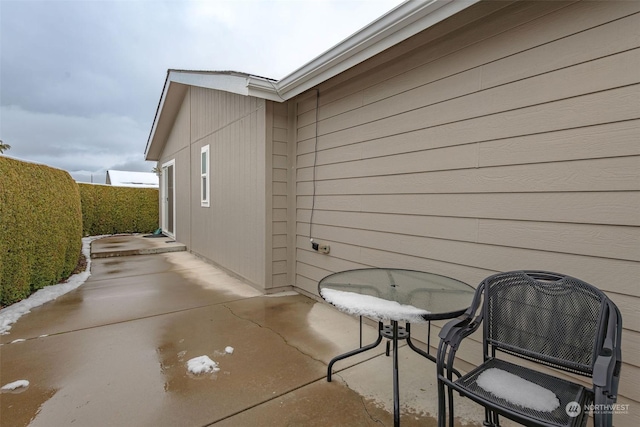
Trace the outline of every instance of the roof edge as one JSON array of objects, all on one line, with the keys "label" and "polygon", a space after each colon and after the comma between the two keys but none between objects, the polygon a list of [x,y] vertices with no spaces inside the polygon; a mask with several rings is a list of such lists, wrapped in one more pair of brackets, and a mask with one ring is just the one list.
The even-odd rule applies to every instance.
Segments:
[{"label": "roof edge", "polygon": [[154,119],[152,125],[147,141],[144,154],[145,154],[145,160],[158,160],[154,158],[150,158],[150,152],[153,139],[156,132],[160,114],[165,100],[169,83],[170,70],[167,70],[162,92],[154,115]]},{"label": "roof edge", "polygon": [[158,130],[158,124],[164,114],[174,115],[178,112],[165,112],[168,103],[175,111],[176,105],[184,95],[184,90],[171,90],[172,87],[180,87],[195,86],[225,91],[242,95],[256,97],[278,102],[284,102],[370,58],[477,3],[482,0],[407,0],[373,22],[278,81],[250,74],[232,71],[205,71],[169,69],[158,105],[145,150],[145,160],[158,160],[160,147],[165,141],[157,141],[158,137],[166,140],[168,129]]},{"label": "roof edge", "polygon": [[406,1],[317,57],[280,80],[276,83],[277,91],[284,101],[289,99],[372,57],[381,52],[481,1],[481,0],[417,0]]},{"label": "roof edge", "polygon": [[159,152],[153,147],[164,144],[161,142],[156,142],[157,136],[166,140],[168,129],[157,129],[163,117],[167,112],[167,106],[174,110],[179,107],[177,103],[181,102],[185,90],[176,90],[180,87],[184,88],[192,86],[224,91],[245,96],[253,96],[279,102],[286,101],[278,93],[274,80],[264,77],[233,71],[205,71],[168,69],[165,81],[152,126],[145,149],[145,160],[158,160]]}]

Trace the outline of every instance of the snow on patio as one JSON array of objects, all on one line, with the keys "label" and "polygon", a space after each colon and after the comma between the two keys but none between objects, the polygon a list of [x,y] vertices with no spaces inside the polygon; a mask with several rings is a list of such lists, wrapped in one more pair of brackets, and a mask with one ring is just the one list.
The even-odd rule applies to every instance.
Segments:
[{"label": "snow on patio", "polygon": [[[90,247],[92,241],[106,236],[92,236],[83,238],[82,253],[86,259],[86,267],[85,271],[71,276],[66,282],[55,285],[48,286],[37,291],[27,298],[10,306],[0,310],[0,334],[8,334],[11,327],[19,318],[28,313],[34,308],[40,306],[61,296],[77,288],[85,282],[90,275],[90,266],[91,262]],[[18,340],[13,342],[20,342]]]},{"label": "snow on patio", "polygon": [[[194,375],[198,375],[206,373],[214,373],[220,371],[220,367],[218,362],[214,361],[206,355],[202,355],[188,360],[186,364],[188,372]],[[230,346],[226,346],[223,352],[216,350],[213,354],[220,356],[230,355],[234,353],[234,348]],[[187,352],[181,352],[182,357]]]},{"label": "snow on patio", "polygon": [[25,388],[29,386],[29,381],[25,380],[18,380],[13,382],[12,382],[5,385],[0,389],[0,391],[7,392],[11,391],[15,391],[16,389]]},{"label": "snow on patio", "polygon": [[208,356],[204,355],[197,357],[193,358],[187,361],[187,368],[189,372],[195,375],[199,375],[205,373],[216,372],[220,370],[218,363],[212,360]]}]

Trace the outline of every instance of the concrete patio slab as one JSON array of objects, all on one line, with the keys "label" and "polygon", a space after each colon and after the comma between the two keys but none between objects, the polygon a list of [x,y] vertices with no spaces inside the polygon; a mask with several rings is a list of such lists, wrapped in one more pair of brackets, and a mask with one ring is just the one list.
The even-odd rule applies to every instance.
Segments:
[{"label": "concrete patio slab", "polygon": [[[31,426],[97,425],[96,420],[108,420],[108,425],[152,426],[204,425],[279,396],[321,377],[324,371],[323,364],[287,345],[278,335],[251,322],[239,319],[220,305],[42,338],[3,346],[2,381],[10,381],[20,376],[28,376],[32,386],[22,394],[2,394],[2,422],[11,421],[8,425],[27,425],[15,423],[21,419],[29,421],[35,413],[23,410],[31,401],[42,402]],[[195,376],[188,373],[185,365],[188,359],[206,354],[219,363],[220,371],[214,374]],[[224,348],[231,345],[235,348],[233,354],[225,354]]]},{"label": "concrete patio slab", "polygon": [[[352,426],[392,425],[391,380],[391,358],[384,356],[384,346],[335,364],[334,382],[326,383],[327,362],[333,357],[358,346],[358,318],[349,317],[327,305],[301,295],[265,296],[242,281],[186,252],[171,252],[162,254],[93,259],[91,278],[77,290],[35,309],[14,324],[9,334],[0,336],[0,386],[21,379],[29,380],[30,386],[0,395],[0,425],[19,426],[115,425],[120,426],[252,426],[257,425]],[[435,366],[404,348],[399,349],[402,416],[402,426],[434,425],[435,386]],[[205,354],[219,364],[220,372],[196,376],[187,371],[186,361]],[[374,341],[376,330],[365,324],[364,342]],[[226,346],[234,347],[232,355],[224,351]]]},{"label": "concrete patio slab", "polygon": [[[87,282],[75,291],[65,295],[39,309],[37,316],[29,316],[29,321],[21,321],[14,325],[10,335],[0,336],[0,342],[4,343],[17,339],[25,339],[89,328],[217,304],[242,298],[260,296],[261,293],[235,278],[216,270],[207,275],[209,280],[215,279],[218,286],[214,290],[184,277],[184,275],[169,269],[165,254],[120,258],[116,260],[131,259],[136,267],[128,276],[122,276],[121,272],[114,274],[115,278],[111,278],[112,274],[102,265],[112,263],[116,258],[95,259],[92,263],[92,268],[101,272],[92,274]],[[164,272],[154,274],[154,269],[164,264]],[[196,260],[200,268],[211,269],[206,263]]]},{"label": "concrete patio slab", "polygon": [[[354,349],[359,346],[359,325],[357,319],[337,311],[329,305],[317,302],[303,295],[283,297],[272,296],[263,298],[231,302],[225,305],[237,316],[252,321],[281,335],[286,342],[295,347],[305,354],[309,354],[326,365],[337,355]],[[380,345],[377,349],[340,361],[336,368],[343,368],[373,357],[384,352],[384,346]],[[363,333],[363,342],[367,344],[375,341],[378,332],[373,328],[364,324]]]},{"label": "concrete patio slab", "polygon": [[[359,394],[346,386],[338,379],[329,383],[321,380],[268,402],[255,408],[251,408],[234,416],[216,423],[215,427],[256,426],[324,426],[328,427],[349,426],[386,426],[393,425],[393,414],[387,411],[375,401],[364,398]],[[436,419],[430,417],[417,415],[406,412],[401,415],[401,427],[433,427],[437,425]]]}]

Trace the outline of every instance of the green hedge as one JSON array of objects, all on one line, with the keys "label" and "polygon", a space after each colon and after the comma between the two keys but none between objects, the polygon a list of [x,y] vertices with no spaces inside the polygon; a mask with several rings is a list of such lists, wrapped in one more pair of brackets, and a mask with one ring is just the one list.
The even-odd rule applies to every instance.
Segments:
[{"label": "green hedge", "polygon": [[157,228],[158,216],[158,189],[116,187],[76,183],[66,171],[0,156],[0,305],[5,306],[25,298],[35,291],[49,285],[56,284],[70,276],[77,265],[82,247],[82,235],[96,235],[137,232],[151,232]]},{"label": "green hedge", "polygon": [[33,292],[45,286],[58,283],[70,275],[78,263],[82,246],[82,216],[78,186],[67,172],[42,165],[32,164],[0,156],[0,304],[7,305],[25,298]]},{"label": "green hedge", "polygon": [[82,210],[83,232],[85,236],[122,233],[145,232],[151,232],[158,228],[158,190],[149,188],[113,187],[115,186],[87,184],[78,184],[80,191]]}]

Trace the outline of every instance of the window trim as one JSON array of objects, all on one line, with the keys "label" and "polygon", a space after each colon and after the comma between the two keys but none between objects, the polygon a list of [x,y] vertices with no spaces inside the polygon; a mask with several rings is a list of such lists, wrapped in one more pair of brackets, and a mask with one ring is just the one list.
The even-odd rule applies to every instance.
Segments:
[{"label": "window trim", "polygon": [[[210,207],[210,150],[209,145],[201,147],[200,162],[200,185],[201,207]],[[206,163],[203,165],[203,153],[205,155],[204,159]],[[203,166],[204,166],[205,171],[203,173]]]}]

